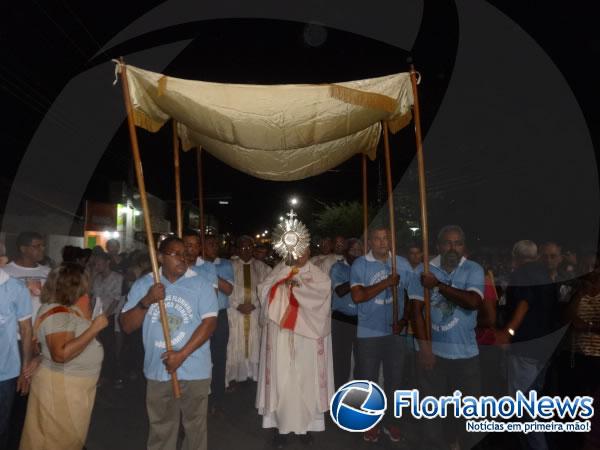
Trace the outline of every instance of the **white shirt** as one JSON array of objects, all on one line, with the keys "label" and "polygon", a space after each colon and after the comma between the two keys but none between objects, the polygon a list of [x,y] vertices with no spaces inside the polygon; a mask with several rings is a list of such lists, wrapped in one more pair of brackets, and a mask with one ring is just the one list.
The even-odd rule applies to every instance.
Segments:
[{"label": "white shirt", "polygon": [[32,317],[35,318],[38,310],[41,306],[40,299],[41,292],[50,271],[49,267],[41,265],[31,268],[18,265],[14,262],[11,262],[4,267],[5,272],[9,274],[12,277],[21,280],[29,290],[32,306]]}]

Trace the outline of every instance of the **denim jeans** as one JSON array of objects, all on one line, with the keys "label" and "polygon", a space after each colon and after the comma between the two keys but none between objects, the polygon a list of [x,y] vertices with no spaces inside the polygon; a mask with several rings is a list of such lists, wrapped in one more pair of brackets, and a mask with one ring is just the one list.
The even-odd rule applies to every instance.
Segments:
[{"label": "denim jeans", "polygon": [[6,380],[0,381],[0,449],[5,449],[7,445],[9,426],[12,407],[15,396],[17,378],[13,378]]},{"label": "denim jeans", "polygon": [[[402,372],[404,365],[404,360],[409,348],[409,338],[412,343],[412,337],[394,335],[382,336],[384,337],[357,338],[357,346],[359,374],[359,378],[378,383],[380,367],[383,364],[384,390],[387,397],[388,405],[393,405],[393,401],[394,391],[401,388],[402,378]],[[386,414],[386,421],[393,424],[393,408],[388,407]]]},{"label": "denim jeans", "polygon": [[[514,396],[517,390],[521,391],[527,396],[530,391],[537,391],[540,395],[544,384],[546,372],[546,364],[534,358],[519,355],[511,352],[508,357],[508,377],[509,395]],[[548,446],[546,440],[545,434],[538,432],[531,432],[520,436],[520,440],[521,448],[525,450],[547,450]]]},{"label": "denim jeans", "polygon": [[[437,397],[445,395],[452,395],[454,391],[459,390],[465,395],[479,396],[481,392],[481,381],[479,357],[463,359],[448,359],[436,356],[435,367],[431,371],[418,366],[421,399],[428,394]],[[447,448],[457,440],[463,449],[471,448],[484,437],[479,433],[467,433],[464,419],[455,419],[452,412],[446,419],[421,419],[420,424],[423,438],[419,447],[420,449],[435,450]]]}]

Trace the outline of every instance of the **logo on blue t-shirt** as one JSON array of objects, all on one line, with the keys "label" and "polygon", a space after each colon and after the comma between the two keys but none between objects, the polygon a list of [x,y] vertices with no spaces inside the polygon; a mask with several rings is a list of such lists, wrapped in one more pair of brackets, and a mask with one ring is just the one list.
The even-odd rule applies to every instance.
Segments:
[{"label": "logo on blue t-shirt", "polygon": [[432,320],[432,328],[436,331],[447,331],[455,327],[459,321],[459,319],[453,315],[456,309],[456,304],[449,301],[438,292],[434,292],[432,296],[431,307],[432,305],[432,314],[435,320]]},{"label": "logo on blue t-shirt", "polygon": [[[186,300],[181,297],[172,295],[167,295],[164,302],[167,313],[167,317],[172,345],[175,346],[187,342],[185,328],[183,325],[189,324],[193,316],[192,307]],[[153,310],[150,312],[152,325],[160,321],[160,312],[157,306],[153,304]],[[154,343],[155,348],[166,349],[164,338],[162,339],[156,339]]]}]

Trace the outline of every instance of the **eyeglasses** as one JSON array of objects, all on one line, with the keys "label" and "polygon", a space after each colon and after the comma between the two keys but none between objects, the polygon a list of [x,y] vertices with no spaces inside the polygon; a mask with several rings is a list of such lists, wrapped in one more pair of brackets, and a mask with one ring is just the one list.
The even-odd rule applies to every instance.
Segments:
[{"label": "eyeglasses", "polygon": [[29,245],[26,247],[29,247],[37,249],[41,249],[45,248],[45,244],[37,244],[33,245]]},{"label": "eyeglasses", "polygon": [[180,252],[176,252],[170,253],[163,252],[162,254],[166,256],[171,256],[169,257],[177,258],[183,260],[185,260],[185,254]]},{"label": "eyeglasses", "polygon": [[241,249],[239,250],[251,250],[255,247],[249,246],[243,246],[239,248]]}]

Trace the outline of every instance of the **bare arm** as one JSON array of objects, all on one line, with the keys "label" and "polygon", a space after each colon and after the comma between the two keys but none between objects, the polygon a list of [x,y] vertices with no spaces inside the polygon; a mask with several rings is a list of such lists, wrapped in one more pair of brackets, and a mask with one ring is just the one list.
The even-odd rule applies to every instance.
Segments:
[{"label": "bare arm", "polygon": [[86,330],[81,335],[76,338],[72,332],[63,332],[53,333],[46,335],[46,342],[49,349],[52,360],[58,363],[65,363],[70,361],[81,353],[96,336],[100,331],[108,325],[108,319],[102,314],[97,317]]},{"label": "bare arm", "polygon": [[510,328],[516,331],[519,329],[529,309],[529,304],[527,300],[520,300],[518,303],[516,308],[512,316],[506,325],[506,329]]},{"label": "bare arm", "polygon": [[21,337],[22,351],[22,368],[26,367],[31,362],[32,356],[33,347],[32,342],[33,337],[32,334],[32,325],[31,318],[18,322]]},{"label": "bare arm", "polygon": [[190,355],[196,350],[206,343],[214,332],[217,326],[217,318],[213,316],[203,319],[200,325],[195,330],[188,342],[178,351],[167,351],[161,356],[168,372],[171,373],[175,372],[187,358]]},{"label": "bare arm", "polygon": [[396,286],[399,282],[399,275],[395,274],[391,274],[391,275],[377,283],[370,286],[366,286],[358,285],[351,287],[351,296],[354,303],[362,303],[370,300],[376,296],[381,292],[389,287]]},{"label": "bare arm", "polygon": [[21,361],[21,371],[17,381],[17,391],[23,395],[26,395],[29,391],[30,377],[28,373],[32,359],[32,353],[33,349],[32,340],[32,327],[31,318],[19,321],[18,324],[21,337],[22,348]]},{"label": "bare arm", "polygon": [[341,298],[348,294],[351,291],[349,282],[344,282],[346,283],[341,284],[335,288],[336,295]]},{"label": "bare arm", "polygon": [[436,287],[438,288],[440,293],[448,300],[465,309],[472,310],[477,310],[481,306],[482,298],[479,293],[472,291],[458,289],[440,282],[432,273],[421,273],[421,284],[426,288],[432,289]]},{"label": "bare arm", "polygon": [[165,297],[165,287],[160,283],[156,283],[150,287],[146,295],[139,301],[137,305],[126,312],[120,314],[120,323],[123,331],[127,334],[129,334],[141,327],[148,309],[152,304],[157,302]]},{"label": "bare arm", "polygon": [[440,283],[438,286],[440,293],[446,298],[464,309],[473,310],[479,309],[482,303],[482,298],[477,292],[458,289],[445,284]]},{"label": "bare arm", "polygon": [[224,293],[225,295],[230,296],[233,291],[233,285],[227,281],[219,277],[218,278],[218,290]]},{"label": "bare arm", "polygon": [[412,326],[419,345],[419,350],[418,354],[419,362],[426,369],[432,369],[435,363],[435,358],[432,352],[431,342],[427,339],[426,328],[423,312],[424,306],[424,302],[416,300],[411,300],[412,308]]}]

